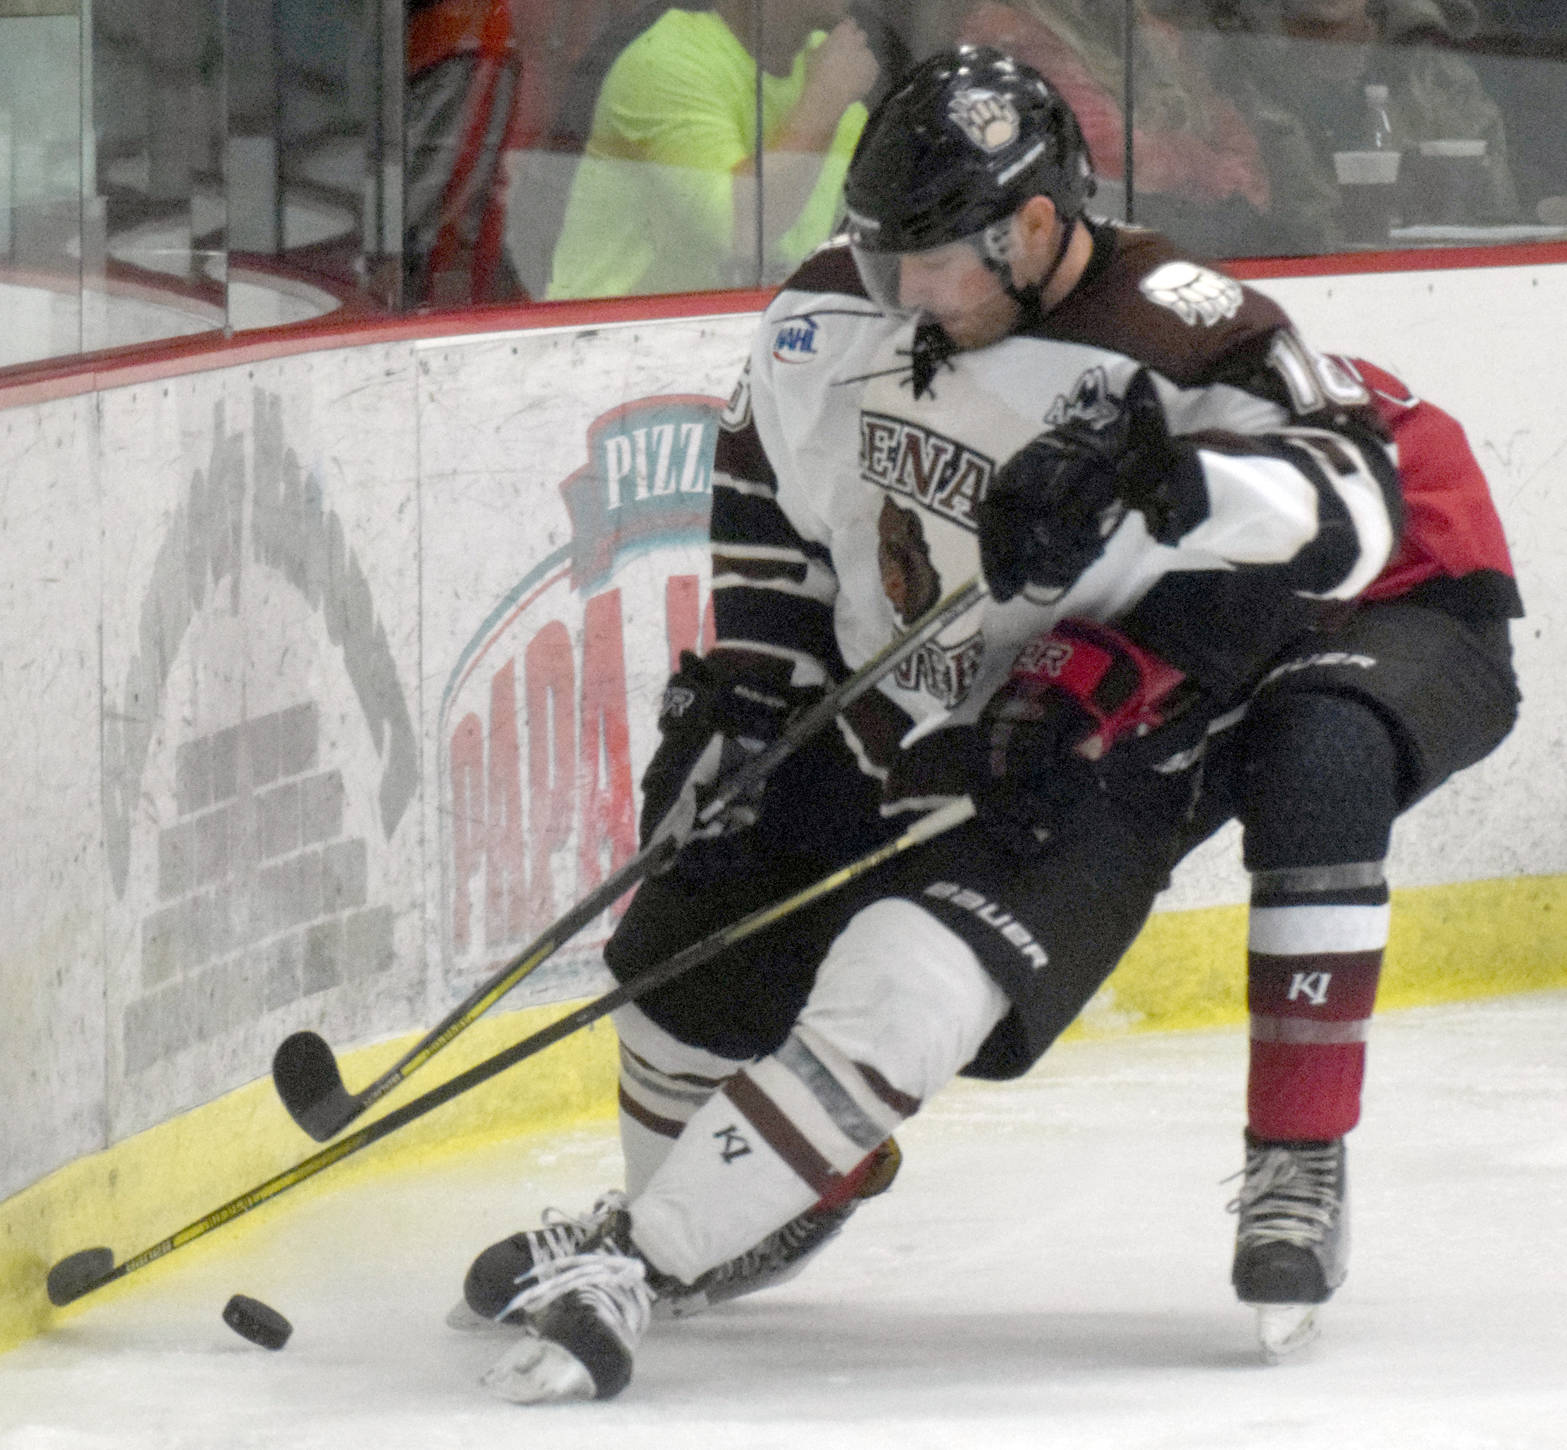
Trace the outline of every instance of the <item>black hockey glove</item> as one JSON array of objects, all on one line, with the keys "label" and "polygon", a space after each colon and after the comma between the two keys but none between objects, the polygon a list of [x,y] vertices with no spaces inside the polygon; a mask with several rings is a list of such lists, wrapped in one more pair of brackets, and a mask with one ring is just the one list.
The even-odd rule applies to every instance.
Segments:
[{"label": "black hockey glove", "polygon": [[1003,464],[993,477],[976,513],[982,572],[993,597],[1003,603],[1028,586],[1053,599],[1069,588],[1098,559],[1129,507],[1143,512],[1151,535],[1171,544],[1207,514],[1206,489],[1193,448],[1171,439],[1151,376],[1145,369],[1135,373],[1116,416],[1102,425],[1075,418],[1038,435]]},{"label": "black hockey glove", "polygon": [[1025,853],[1042,847],[1068,821],[1084,793],[1102,790],[1109,765],[1135,763],[1136,745],[1187,711],[1197,692],[1181,671],[1156,658],[1109,625],[1070,618],[1020,651],[1007,680],[986,705],[979,728],[979,752],[971,791],[982,822],[1010,849]]},{"label": "black hockey glove", "polygon": [[760,803],[761,785],[735,800],[706,824],[697,819],[720,785],[749,757],[756,755],[777,739],[789,717],[819,694],[815,691],[782,686],[740,673],[718,661],[683,652],[679,670],[666,685],[659,720],[661,740],[643,776],[640,833],[644,846],[661,836],[672,835],[683,849],[689,842],[715,839],[754,826]]}]

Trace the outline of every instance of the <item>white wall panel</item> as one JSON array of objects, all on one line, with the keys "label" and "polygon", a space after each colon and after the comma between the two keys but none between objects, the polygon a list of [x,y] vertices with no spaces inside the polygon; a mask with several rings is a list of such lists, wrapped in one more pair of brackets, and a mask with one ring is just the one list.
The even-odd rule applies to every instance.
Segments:
[{"label": "white wall panel", "polygon": [[[420,469],[423,488],[427,729],[435,780],[428,780],[432,957],[444,965],[431,1012],[446,1008],[499,968],[635,850],[635,803],[630,790],[656,743],[654,717],[673,651],[695,642],[707,596],[705,532],[717,411],[737,378],[754,320],[730,318],[426,345],[420,351]],[[507,1000],[547,1000],[597,983],[598,951],[612,921],[607,917],[587,929]]]},{"label": "white wall panel", "polygon": [[414,431],[406,347],[328,352],[105,393],[102,408],[105,532],[118,542],[105,564],[105,825],[110,889],[105,934],[112,1133],[119,1137],[266,1072],[278,1040],[305,1022],[339,1041],[361,1039],[417,1020],[423,997],[419,816],[417,522]]},{"label": "white wall panel", "polygon": [[0,412],[0,722],[0,1072],[0,1197],[104,1142],[103,1086],[104,1010],[98,936],[101,919],[97,683],[99,560],[93,427],[95,400],[89,396],[48,407]]}]

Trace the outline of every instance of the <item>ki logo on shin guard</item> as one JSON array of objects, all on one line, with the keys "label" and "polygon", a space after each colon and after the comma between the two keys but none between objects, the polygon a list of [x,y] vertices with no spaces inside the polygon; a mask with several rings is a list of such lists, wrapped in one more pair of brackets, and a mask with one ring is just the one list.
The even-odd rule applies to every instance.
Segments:
[{"label": "ki logo on shin guard", "polygon": [[1326,1004],[1329,986],[1333,974],[1328,971],[1302,971],[1293,973],[1287,995],[1287,1000],[1296,1001],[1303,998],[1313,1006],[1322,1006]]},{"label": "ki logo on shin guard", "polygon": [[736,1125],[732,1124],[715,1132],[710,1136],[720,1141],[720,1155],[723,1162],[727,1164],[751,1153],[752,1149],[749,1143]]}]

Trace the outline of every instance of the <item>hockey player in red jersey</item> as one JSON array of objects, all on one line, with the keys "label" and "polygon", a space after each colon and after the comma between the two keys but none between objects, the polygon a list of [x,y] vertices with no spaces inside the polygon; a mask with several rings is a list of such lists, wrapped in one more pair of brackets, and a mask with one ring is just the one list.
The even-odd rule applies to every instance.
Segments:
[{"label": "hockey player in red jersey", "polygon": [[1510,730],[1518,704],[1507,622],[1523,613],[1503,533],[1481,469],[1458,422],[1370,363],[1351,359],[1342,365],[1366,386],[1395,443],[1405,522],[1394,556],[1350,612],[1302,636],[1268,670],[1231,747],[1212,753],[1197,834],[1234,812],[1244,824],[1244,858],[1251,875],[1248,959],[1250,1030],[1246,1163],[1232,1278],[1241,1300],[1257,1306],[1261,1347],[1271,1359],[1296,1349],[1316,1334],[1316,1310],[1345,1278],[1348,1243],[1344,1135],[1358,1122],[1369,1023],[1388,934],[1388,888],[1384,865],[1394,818],[1455,773],[1489,754]]},{"label": "hockey player in red jersey", "polygon": [[[890,832],[889,819],[953,792],[972,795],[979,817],[618,1013],[627,1187],[577,1224],[558,1222],[507,1240],[508,1296],[472,1307],[526,1330],[486,1380],[500,1395],[526,1402],[619,1393],[656,1298],[673,1298],[857,1188],[892,1131],[957,1073],[1000,1078],[1026,1071],[1089,1000],[1139,929],[1182,849],[1205,788],[1202,762],[1281,650],[1359,594],[1385,566],[1396,534],[1397,476],[1366,388],[1305,345],[1277,307],[1152,236],[1086,220],[1092,170],[1072,113],[1038,75],[994,51],[958,50],[926,61],[877,108],[848,173],[851,238],[808,261],[768,308],[718,444],[711,532],[717,648],[685,663],[666,694],[661,745],[644,779],[644,833],[691,806],[726,760],[775,732],[797,702],[866,660],[941,593],[982,569],[992,595],[848,713],[841,733],[798,751],[755,800],[716,823],[724,837],[690,840],[671,871],[643,883],[605,955],[623,980],[698,935],[813,878]],[[1055,689],[1050,668],[1072,653],[1080,665]]]}]

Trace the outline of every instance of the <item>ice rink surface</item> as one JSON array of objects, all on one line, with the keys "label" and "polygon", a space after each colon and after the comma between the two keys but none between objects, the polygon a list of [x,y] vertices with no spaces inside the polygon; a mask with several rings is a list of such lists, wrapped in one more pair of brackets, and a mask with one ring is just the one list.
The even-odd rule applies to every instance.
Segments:
[{"label": "ice rink surface", "polygon": [[[609,1125],[378,1175],[296,1203],[289,1196],[133,1275],[53,1332],[0,1358],[0,1447],[8,1450],[834,1450],[1560,1450],[1567,1447],[1567,992],[1385,1014],[1374,1025],[1365,1121],[1350,1140],[1354,1241],[1350,1279],[1329,1308],[1323,1337],[1292,1363],[1266,1368],[1227,1281],[1233,1220],[1224,1212],[1241,1162],[1242,1030],[1064,1044],[1019,1083],[955,1085],[900,1134],[907,1158],[896,1188],[860,1211],[836,1243],[792,1284],[695,1320],[656,1324],[642,1348],[632,1386],[614,1403],[526,1409],[493,1400],[474,1383],[505,1341],[453,1333],[442,1323],[473,1253],[555,1205],[578,1211],[618,1178],[618,1154]],[[233,1292],[261,1297],[294,1321],[294,1338],[280,1354],[247,1345],[219,1321]],[[114,1244],[121,1259],[146,1245]]]}]

